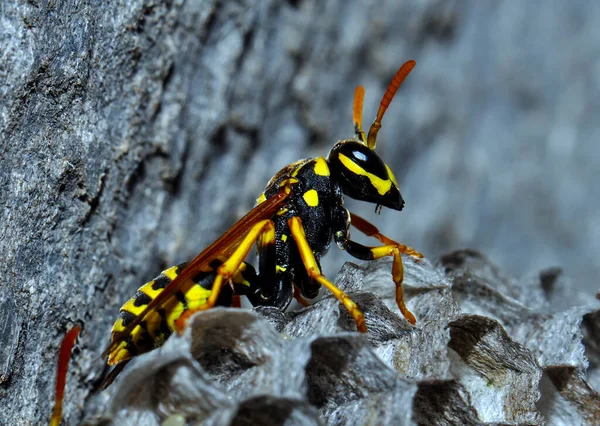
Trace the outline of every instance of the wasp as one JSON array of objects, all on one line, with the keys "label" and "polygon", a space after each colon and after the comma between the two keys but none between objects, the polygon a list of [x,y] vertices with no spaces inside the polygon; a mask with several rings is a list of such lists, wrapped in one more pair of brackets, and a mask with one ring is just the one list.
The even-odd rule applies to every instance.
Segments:
[{"label": "wasp", "polygon": [[[217,306],[240,307],[239,296],[246,296],[254,307],[263,305],[286,309],[294,298],[306,307],[323,286],[335,296],[355,320],[357,330],[367,332],[363,314],[355,302],[321,273],[320,262],[333,240],[338,247],[360,260],[373,260],[388,256],[393,258],[392,275],[396,288],[396,302],[403,316],[412,324],[416,323],[415,317],[406,307],[402,288],[403,276],[402,254],[422,259],[420,253],[381,234],[376,226],[347,210],[344,205],[344,196],[375,204],[377,213],[384,207],[400,211],[405,206],[398,184],[390,168],[375,151],[377,137],[384,114],[403,81],[415,66],[415,61],[408,61],[399,68],[382,98],[376,117],[367,134],[362,130],[362,116],[364,89],[361,85],[355,89],[353,111],[354,137],[336,142],[327,156],[300,160],[286,166],[273,176],[258,199],[255,207],[191,261],[166,269],[157,277],[140,287],[133,297],[123,305],[113,327],[110,345],[104,354],[109,365],[116,365],[100,387],[106,388],[132,357],[159,347],[175,331],[181,331],[191,314]],[[369,236],[378,239],[381,245],[365,246],[350,239],[350,226]],[[256,244],[258,260],[256,269],[245,260]]]}]

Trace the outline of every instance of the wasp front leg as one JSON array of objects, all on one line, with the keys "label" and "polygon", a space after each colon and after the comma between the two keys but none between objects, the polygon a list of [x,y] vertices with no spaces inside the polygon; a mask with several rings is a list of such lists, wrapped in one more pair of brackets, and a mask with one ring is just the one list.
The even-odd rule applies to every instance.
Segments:
[{"label": "wasp front leg", "polygon": [[[345,208],[341,207],[334,216],[334,220],[337,231],[334,232],[334,238],[338,246],[346,251],[354,257],[363,260],[373,260],[388,256],[393,257],[392,276],[394,282],[396,286],[395,296],[397,305],[405,318],[412,324],[416,324],[416,320],[414,316],[407,308],[404,300],[404,294],[402,285],[404,276],[404,270],[402,258],[402,253],[417,258],[423,258],[422,254],[407,246],[396,242],[380,233],[376,227],[364,219],[356,215],[349,213]],[[367,235],[376,238],[385,245],[380,246],[370,247],[350,240],[348,227],[351,224],[360,231]]]}]

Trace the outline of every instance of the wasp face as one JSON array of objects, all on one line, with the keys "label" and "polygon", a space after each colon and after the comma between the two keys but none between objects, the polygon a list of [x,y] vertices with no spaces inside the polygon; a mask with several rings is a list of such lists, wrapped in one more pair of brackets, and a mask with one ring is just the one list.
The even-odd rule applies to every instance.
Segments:
[{"label": "wasp face", "polygon": [[395,178],[390,169],[374,151],[364,144],[353,140],[339,141],[329,153],[328,162],[332,171],[341,187],[344,194],[352,198],[377,204],[396,210],[402,210],[404,203]]}]

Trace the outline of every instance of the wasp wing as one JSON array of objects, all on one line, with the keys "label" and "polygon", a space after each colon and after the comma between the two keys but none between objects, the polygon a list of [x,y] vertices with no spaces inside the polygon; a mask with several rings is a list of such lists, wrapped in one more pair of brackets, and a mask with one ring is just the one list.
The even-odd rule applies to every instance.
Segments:
[{"label": "wasp wing", "polygon": [[114,335],[110,345],[101,356],[106,357],[119,346],[145,318],[149,314],[170,300],[185,283],[201,272],[209,270],[209,263],[218,256],[227,256],[231,254],[256,222],[273,217],[293,191],[291,185],[286,185],[275,194],[256,206],[231,227],[224,234],[196,256],[160,294],[148,304],[144,310],[122,331]]}]

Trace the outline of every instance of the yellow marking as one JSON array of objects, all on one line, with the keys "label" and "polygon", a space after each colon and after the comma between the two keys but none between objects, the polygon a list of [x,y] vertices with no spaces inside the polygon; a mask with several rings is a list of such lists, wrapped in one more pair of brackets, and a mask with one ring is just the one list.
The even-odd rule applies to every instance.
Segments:
[{"label": "yellow marking", "polygon": [[135,298],[130,298],[121,308],[121,310],[123,310],[127,311],[136,316],[138,316],[142,313],[146,306],[146,305],[135,306],[134,304],[136,300]]},{"label": "yellow marking", "polygon": [[261,243],[265,244],[274,244],[276,238],[275,231],[274,227],[266,227],[266,228],[260,235],[260,239]]},{"label": "yellow marking", "polygon": [[175,323],[180,316],[181,316],[184,311],[184,306],[181,302],[173,303],[173,306],[165,309],[165,318],[170,329],[173,330],[175,329]]},{"label": "yellow marking", "polygon": [[358,175],[367,177],[371,183],[376,189],[380,195],[385,195],[390,189],[392,185],[392,179],[382,179],[377,176],[372,174],[368,172],[346,156],[342,154],[338,154],[341,162],[345,167],[353,173]]},{"label": "yellow marking", "polygon": [[276,215],[281,216],[286,214],[289,210],[288,208],[283,208],[279,210],[276,214]]},{"label": "yellow marking", "polygon": [[279,265],[276,265],[276,269],[275,267],[277,273],[284,272],[288,269]]},{"label": "yellow marking", "polygon": [[162,270],[162,274],[166,276],[172,281],[178,276],[177,272],[177,266],[173,266],[173,267],[167,269],[163,271]]},{"label": "yellow marking", "polygon": [[188,308],[192,309],[205,303],[210,295],[212,291],[210,289],[206,289],[199,285],[193,285],[185,294],[186,298],[188,302]]},{"label": "yellow marking", "polygon": [[162,319],[160,315],[157,311],[151,311],[146,315],[145,319],[147,326],[147,330],[149,334],[155,342],[155,346],[159,345],[157,343],[161,337],[162,332],[160,326]]},{"label": "yellow marking", "polygon": [[259,236],[258,241],[258,246],[261,251],[263,249],[269,245],[273,245],[275,242],[276,237],[274,228],[269,227],[268,229],[267,229]]},{"label": "yellow marking", "polygon": [[288,237],[287,236],[286,234],[282,234],[281,236],[281,240],[285,243],[286,242]]},{"label": "yellow marking", "polygon": [[125,342],[122,342],[109,354],[109,358],[107,362],[110,365],[114,365],[120,362],[132,357],[128,350],[125,348],[126,344]]},{"label": "yellow marking", "polygon": [[[250,287],[250,282],[243,277],[242,271],[243,271],[241,266],[236,272],[233,277],[232,279],[234,283],[239,284],[246,285],[244,286]],[[245,265],[244,268],[245,270]]]},{"label": "yellow marking", "polygon": [[319,203],[319,199],[317,191],[315,189],[311,189],[303,194],[303,198],[307,205],[311,207],[317,207]]},{"label": "yellow marking", "polygon": [[265,193],[261,193],[257,199],[256,202],[257,205],[262,203],[266,200],[266,196]]},{"label": "yellow marking", "polygon": [[297,178],[293,177],[286,179],[282,181],[279,185],[281,187],[285,186],[289,184],[299,183],[297,182],[299,182]]},{"label": "yellow marking", "polygon": [[327,163],[323,157],[318,157],[315,162],[314,169],[315,174],[319,175],[320,176],[330,176],[330,171],[328,166]]},{"label": "yellow marking", "polygon": [[153,289],[154,281],[154,279],[138,289],[138,291],[140,291],[144,293],[148,296],[153,300],[164,290],[163,288]]},{"label": "yellow marking", "polygon": [[123,322],[122,318],[118,318],[116,322],[115,322],[111,331],[114,333],[123,331],[126,328],[123,326]]},{"label": "yellow marking", "polygon": [[389,176],[395,186],[398,186],[398,184],[394,175],[390,168],[389,168],[387,164],[386,163],[386,168]]}]

